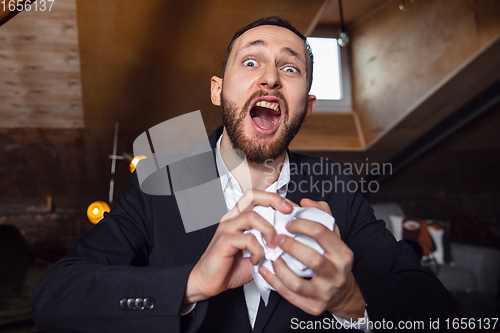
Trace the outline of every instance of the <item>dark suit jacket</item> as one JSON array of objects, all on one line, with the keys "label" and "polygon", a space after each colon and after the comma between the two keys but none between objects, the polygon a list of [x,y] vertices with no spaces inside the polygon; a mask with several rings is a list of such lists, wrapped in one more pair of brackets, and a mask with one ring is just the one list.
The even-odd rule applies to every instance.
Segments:
[{"label": "dark suit jacket", "polygon": [[[35,323],[42,330],[49,332],[195,332],[251,332],[244,295],[242,287],[230,290],[197,304],[193,312],[186,316],[180,316],[186,283],[191,270],[207,247],[218,225],[186,234],[174,196],[153,196],[142,193],[134,173],[132,183],[116,202],[111,212],[84,237],[79,240],[69,254],[54,265],[42,279],[33,296],[33,310]],[[435,277],[421,267],[416,256],[408,246],[396,242],[381,220],[376,220],[372,209],[359,192],[351,193],[341,187],[354,180],[352,176],[341,173],[331,174],[332,162],[289,152],[293,184],[289,189],[288,198],[297,203],[304,197],[328,202],[343,239],[355,254],[353,273],[366,302],[369,316],[372,321],[392,320],[396,326],[398,321],[421,320],[428,324],[430,318],[445,318],[459,316],[456,302]],[[317,317],[305,313],[285,300],[277,292],[272,292],[268,306],[260,305],[254,332],[287,332],[312,320],[330,320],[332,314],[326,313]],[[121,309],[120,300],[151,298],[155,306],[150,309]],[[213,148],[223,130],[221,126],[209,138]],[[327,189],[329,181],[334,189],[327,193],[321,193],[322,186]],[[323,163],[324,169],[319,171],[319,163]]]}]

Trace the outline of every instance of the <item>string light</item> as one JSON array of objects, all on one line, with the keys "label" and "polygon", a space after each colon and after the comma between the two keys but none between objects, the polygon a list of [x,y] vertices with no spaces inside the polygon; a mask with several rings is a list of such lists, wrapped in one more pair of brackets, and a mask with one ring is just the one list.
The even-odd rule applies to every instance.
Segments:
[{"label": "string light", "polygon": [[402,0],[399,6],[399,9],[402,11],[406,11],[410,10],[414,3],[414,0]]},{"label": "string light", "polygon": [[342,0],[338,0],[339,10],[340,20],[339,39],[337,39],[339,46],[343,47],[347,46],[350,40],[345,29],[344,19],[343,14]]},{"label": "string light", "polygon": [[140,160],[148,158],[146,156],[142,155],[137,155],[139,156],[134,157],[130,163],[130,172],[133,173],[136,168],[137,165]]},{"label": "string light", "polygon": [[92,224],[97,224],[104,216],[104,212],[108,212],[110,211],[110,207],[109,206],[106,202],[100,201],[96,201],[89,205],[88,209],[87,210],[87,216],[90,222],[94,223]]}]

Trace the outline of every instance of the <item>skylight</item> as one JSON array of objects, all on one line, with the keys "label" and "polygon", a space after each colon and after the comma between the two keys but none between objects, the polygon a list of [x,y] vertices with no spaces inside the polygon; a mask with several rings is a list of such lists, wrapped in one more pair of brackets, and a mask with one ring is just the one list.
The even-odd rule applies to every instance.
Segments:
[{"label": "skylight", "polygon": [[339,48],[336,38],[329,38],[309,37],[307,39],[311,47],[314,56],[313,81],[310,94],[314,95],[321,100],[338,100],[342,99]]},{"label": "skylight", "polygon": [[314,55],[313,79],[311,93],[317,97],[317,101],[315,111],[326,112],[352,112],[351,82],[348,49],[345,47],[338,47],[337,39],[331,38],[309,37],[308,40]]}]

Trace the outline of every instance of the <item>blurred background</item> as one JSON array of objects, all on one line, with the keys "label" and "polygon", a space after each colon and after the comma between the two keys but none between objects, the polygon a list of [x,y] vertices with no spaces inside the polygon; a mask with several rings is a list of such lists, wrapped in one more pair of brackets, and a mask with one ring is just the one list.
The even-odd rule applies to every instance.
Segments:
[{"label": "blurred background", "polygon": [[439,239],[433,238],[431,251],[449,254],[447,259],[424,253],[422,260],[456,296],[465,317],[498,317],[500,222],[500,0],[348,0],[341,3],[337,0],[208,0],[173,1],[169,0],[91,0],[17,1],[1,1],[0,7],[0,332],[34,332],[28,298],[41,275],[55,261],[65,255],[77,240],[93,227],[86,212],[93,202],[102,201],[105,205],[91,207],[89,214],[99,215],[128,186],[134,139],[147,129],[166,120],[196,110],[201,110],[208,136],[221,122],[219,109],[210,103],[210,77],[219,74],[225,50],[234,32],[254,20],[271,15],[283,15],[307,37],[340,38],[333,51],[340,98],[325,99],[292,143],[292,150],[352,164],[357,180],[373,183],[364,195],[374,205],[377,217],[384,218],[393,233],[403,230],[408,220],[416,220],[433,235],[430,219],[442,221]]}]

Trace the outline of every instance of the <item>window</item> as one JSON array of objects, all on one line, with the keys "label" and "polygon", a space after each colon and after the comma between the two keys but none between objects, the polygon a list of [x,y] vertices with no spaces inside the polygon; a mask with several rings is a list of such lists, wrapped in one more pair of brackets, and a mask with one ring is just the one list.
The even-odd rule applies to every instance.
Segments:
[{"label": "window", "polygon": [[347,52],[346,48],[339,47],[336,38],[329,38],[309,37],[307,39],[311,47],[314,57],[313,80],[312,86],[310,94],[314,95],[318,98],[315,111],[325,112],[340,111],[352,111],[351,86]]}]

